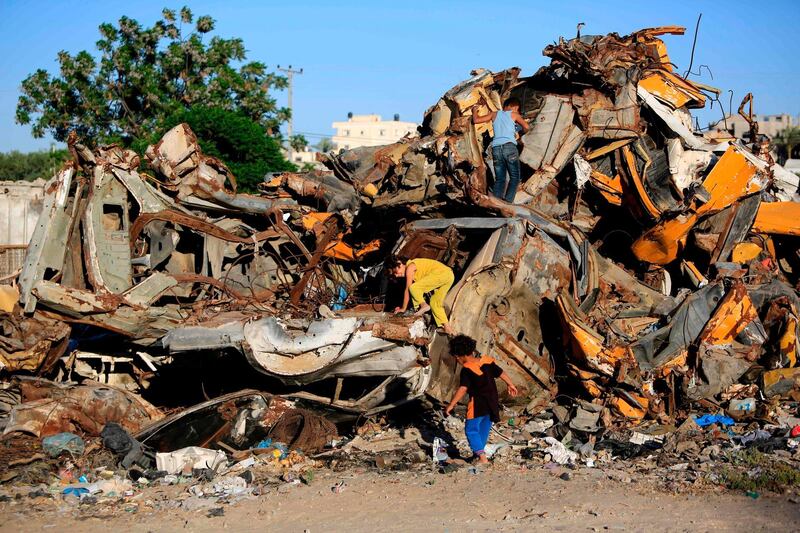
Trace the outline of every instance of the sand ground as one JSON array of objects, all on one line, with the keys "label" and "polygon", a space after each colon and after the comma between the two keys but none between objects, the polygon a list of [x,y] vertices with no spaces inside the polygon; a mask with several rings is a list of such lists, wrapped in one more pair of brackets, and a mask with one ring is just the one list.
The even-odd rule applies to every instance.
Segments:
[{"label": "sand ground", "polygon": [[[139,532],[162,531],[348,531],[528,531],[532,530],[579,531],[798,531],[800,523],[800,500],[797,495],[763,495],[755,499],[737,493],[711,488],[683,488],[679,494],[646,483],[610,481],[599,469],[584,469],[572,472],[569,481],[558,477],[565,471],[542,469],[505,469],[495,466],[475,475],[464,469],[448,474],[409,471],[384,473],[319,471],[310,485],[274,487],[266,489],[266,494],[229,504],[205,500],[203,509],[170,508],[170,502],[185,497],[186,486],[150,487],[123,505],[71,505],[54,499],[37,502],[28,499],[0,504],[0,531],[74,531],[89,532],[128,531]],[[222,508],[222,516],[207,516],[213,508]],[[331,489],[340,482],[345,484],[339,493]]]}]

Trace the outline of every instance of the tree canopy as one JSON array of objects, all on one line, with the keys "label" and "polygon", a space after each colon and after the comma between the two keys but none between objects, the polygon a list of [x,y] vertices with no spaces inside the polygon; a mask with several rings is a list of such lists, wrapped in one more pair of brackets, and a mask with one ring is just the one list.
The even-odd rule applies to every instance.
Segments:
[{"label": "tree canopy", "polygon": [[165,8],[160,19],[149,28],[128,17],[122,16],[116,24],[106,23],[99,25],[100,37],[96,44],[99,58],[84,50],[73,55],[63,50],[58,55],[60,70],[55,76],[40,68],[23,81],[16,112],[16,121],[20,124],[32,124],[33,137],[42,137],[49,132],[58,141],[64,142],[72,129],[81,137],[93,139],[97,143],[121,142],[125,146],[148,136],[170,117],[194,106],[234,111],[261,125],[267,133],[277,132],[279,125],[289,117],[289,109],[278,108],[269,90],[285,88],[286,78],[268,71],[266,65],[257,61],[246,62],[246,52],[243,40],[236,38],[206,37],[214,30],[214,19],[208,16],[196,16],[185,6],[179,13]]},{"label": "tree canopy", "polygon": [[69,158],[68,150],[57,150],[55,151],[41,151],[26,153],[15,151],[0,154],[0,180],[17,181],[21,180],[32,181],[39,178],[48,179],[53,176],[65,160]]},{"label": "tree canopy", "polygon": [[800,127],[790,127],[778,133],[772,141],[778,151],[781,160],[797,157],[798,148],[800,148]]},{"label": "tree canopy", "polygon": [[293,150],[297,152],[301,152],[305,150],[309,144],[306,138],[300,134],[292,135],[289,139],[289,144]]},{"label": "tree canopy", "polygon": [[265,174],[271,172],[296,170],[296,167],[284,158],[278,140],[267,135],[265,128],[243,112],[200,106],[195,106],[190,109],[177,112],[164,120],[162,129],[154,133],[150,138],[138,140],[131,147],[138,152],[143,153],[147,145],[157,142],[167,130],[181,123],[187,123],[197,137],[202,151],[225,162],[236,178],[239,190],[243,192],[256,192],[258,183],[262,182]]},{"label": "tree canopy", "polygon": [[331,139],[332,138],[326,137],[322,137],[316,145],[316,149],[321,152],[329,152],[334,150],[334,144]]}]

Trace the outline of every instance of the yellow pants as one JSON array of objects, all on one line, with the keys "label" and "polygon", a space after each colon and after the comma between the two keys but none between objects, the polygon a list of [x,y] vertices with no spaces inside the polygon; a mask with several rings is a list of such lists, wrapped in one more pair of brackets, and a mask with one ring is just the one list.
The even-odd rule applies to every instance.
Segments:
[{"label": "yellow pants", "polygon": [[446,269],[415,280],[412,284],[409,289],[412,304],[415,309],[419,307],[424,301],[424,294],[434,291],[429,302],[434,320],[437,326],[441,326],[448,323],[448,317],[443,306],[444,300],[454,281],[454,276],[452,270]]}]

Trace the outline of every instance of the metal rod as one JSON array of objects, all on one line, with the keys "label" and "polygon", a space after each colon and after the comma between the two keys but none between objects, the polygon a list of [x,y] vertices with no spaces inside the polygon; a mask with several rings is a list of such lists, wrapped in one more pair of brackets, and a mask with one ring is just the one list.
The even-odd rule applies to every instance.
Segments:
[{"label": "metal rod", "polygon": [[695,51],[698,33],[700,21],[702,17],[702,13],[700,13],[697,20],[696,25],[694,36],[692,49],[690,59],[690,63],[688,68],[686,72],[683,77],[687,79],[689,74],[691,73],[691,69],[693,65]]}]

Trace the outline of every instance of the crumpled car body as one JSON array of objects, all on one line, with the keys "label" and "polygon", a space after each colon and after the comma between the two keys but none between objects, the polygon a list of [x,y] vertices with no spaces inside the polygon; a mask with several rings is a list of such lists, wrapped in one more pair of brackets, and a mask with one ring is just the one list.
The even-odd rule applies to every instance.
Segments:
[{"label": "crumpled car body", "polygon": [[[174,329],[162,339],[164,346],[173,352],[222,347],[237,347],[243,351],[254,368],[287,384],[303,385],[331,381],[330,397],[301,391],[292,395],[348,411],[373,412],[389,408],[426,394],[444,402],[458,387],[458,370],[454,359],[449,356],[446,337],[431,333],[423,318],[387,316],[384,312],[344,309],[336,317],[312,320],[281,320],[272,316],[243,322],[237,321],[218,328],[195,326]],[[542,301],[568,285],[570,273],[567,255],[548,235],[531,228],[521,219],[464,218],[421,221],[407,225],[395,248],[399,254],[436,259],[453,265],[459,274],[445,304],[454,326],[477,339],[481,351],[494,357],[519,384],[522,400],[541,409],[548,404],[556,391],[550,355],[541,352],[542,336],[537,315]],[[343,395],[349,379],[372,378],[375,387],[354,398]],[[467,255],[459,254],[459,246],[468,246],[477,251]]]},{"label": "crumpled car body", "polygon": [[[393,316],[383,311],[383,305],[338,306],[324,317],[307,318],[278,309],[276,293],[283,291],[285,305],[312,300],[330,284],[313,266],[340,261],[352,264],[337,273],[351,278],[339,286],[351,290],[361,282],[351,271],[358,269],[357,253],[332,252],[331,242],[341,243],[346,231],[338,215],[319,216],[286,199],[269,213],[254,212],[269,229],[252,228],[251,212],[229,211],[232,204],[269,202],[259,197],[220,198],[181,182],[173,198],[152,187],[137,171],[138,158],[117,148],[91,154],[95,166],[90,178],[82,176],[70,164],[49,184],[43,218],[35,234],[20,280],[22,307],[75,324],[88,324],[121,334],[134,343],[153,346],[170,354],[229,348],[240,350],[255,369],[297,389],[293,395],[359,414],[386,409],[428,393],[442,400],[457,387],[457,373],[444,339],[435,334],[423,318]],[[454,322],[480,339],[482,349],[494,355],[521,383],[524,398],[544,407],[556,391],[549,356],[543,354],[536,316],[541,298],[569,285],[569,261],[560,245],[523,218],[475,217],[412,222],[405,227],[395,247],[402,256],[435,258],[452,264],[460,274],[448,304]],[[374,239],[363,246],[347,245],[367,257],[380,246]],[[172,165],[188,177],[185,162],[163,157],[159,165]],[[193,176],[191,182],[218,184],[224,179]],[[491,300],[478,288],[486,283],[494,283]],[[242,267],[236,263],[245,254],[260,256]],[[211,205],[201,214],[196,207],[200,197]],[[349,387],[351,379],[359,380],[359,387]],[[311,392],[305,386],[322,383]]]},{"label": "crumpled car body", "polygon": [[[116,146],[91,150],[72,139],[73,158],[48,185],[43,212],[19,278],[21,308],[26,314],[113,330],[138,346],[176,356],[203,350],[237,349],[253,368],[291,388],[288,394],[354,413],[373,413],[424,396],[446,401],[457,385],[459,368],[447,352],[447,340],[421,318],[391,316],[399,290],[382,272],[387,255],[434,258],[452,267],[457,277],[445,303],[455,330],[474,336],[482,353],[493,356],[522,390],[520,401],[533,413],[549,405],[562,387],[605,409],[622,425],[645,419],[674,420],[690,402],[715,396],[754,368],[778,370],[796,367],[798,351],[797,316],[799,179],[776,163],[767,145],[718,140],[695,130],[690,112],[721,94],[719,90],[677,75],[660,35],[683,35],[684,27],[668,26],[631,33],[561,39],[543,50],[552,62],[527,78],[516,67],[497,72],[477,68],[427,110],[419,131],[392,144],[319,155],[327,171],[267,174],[257,194],[242,194],[225,164],[202,153],[188,125],[178,125],[144,153],[153,176],[141,174],[139,155]],[[508,97],[516,97],[531,128],[521,138],[522,183],[512,204],[492,197],[491,123],[473,124],[473,115],[497,111]],[[41,356],[25,367],[34,370],[50,358]]]}]

